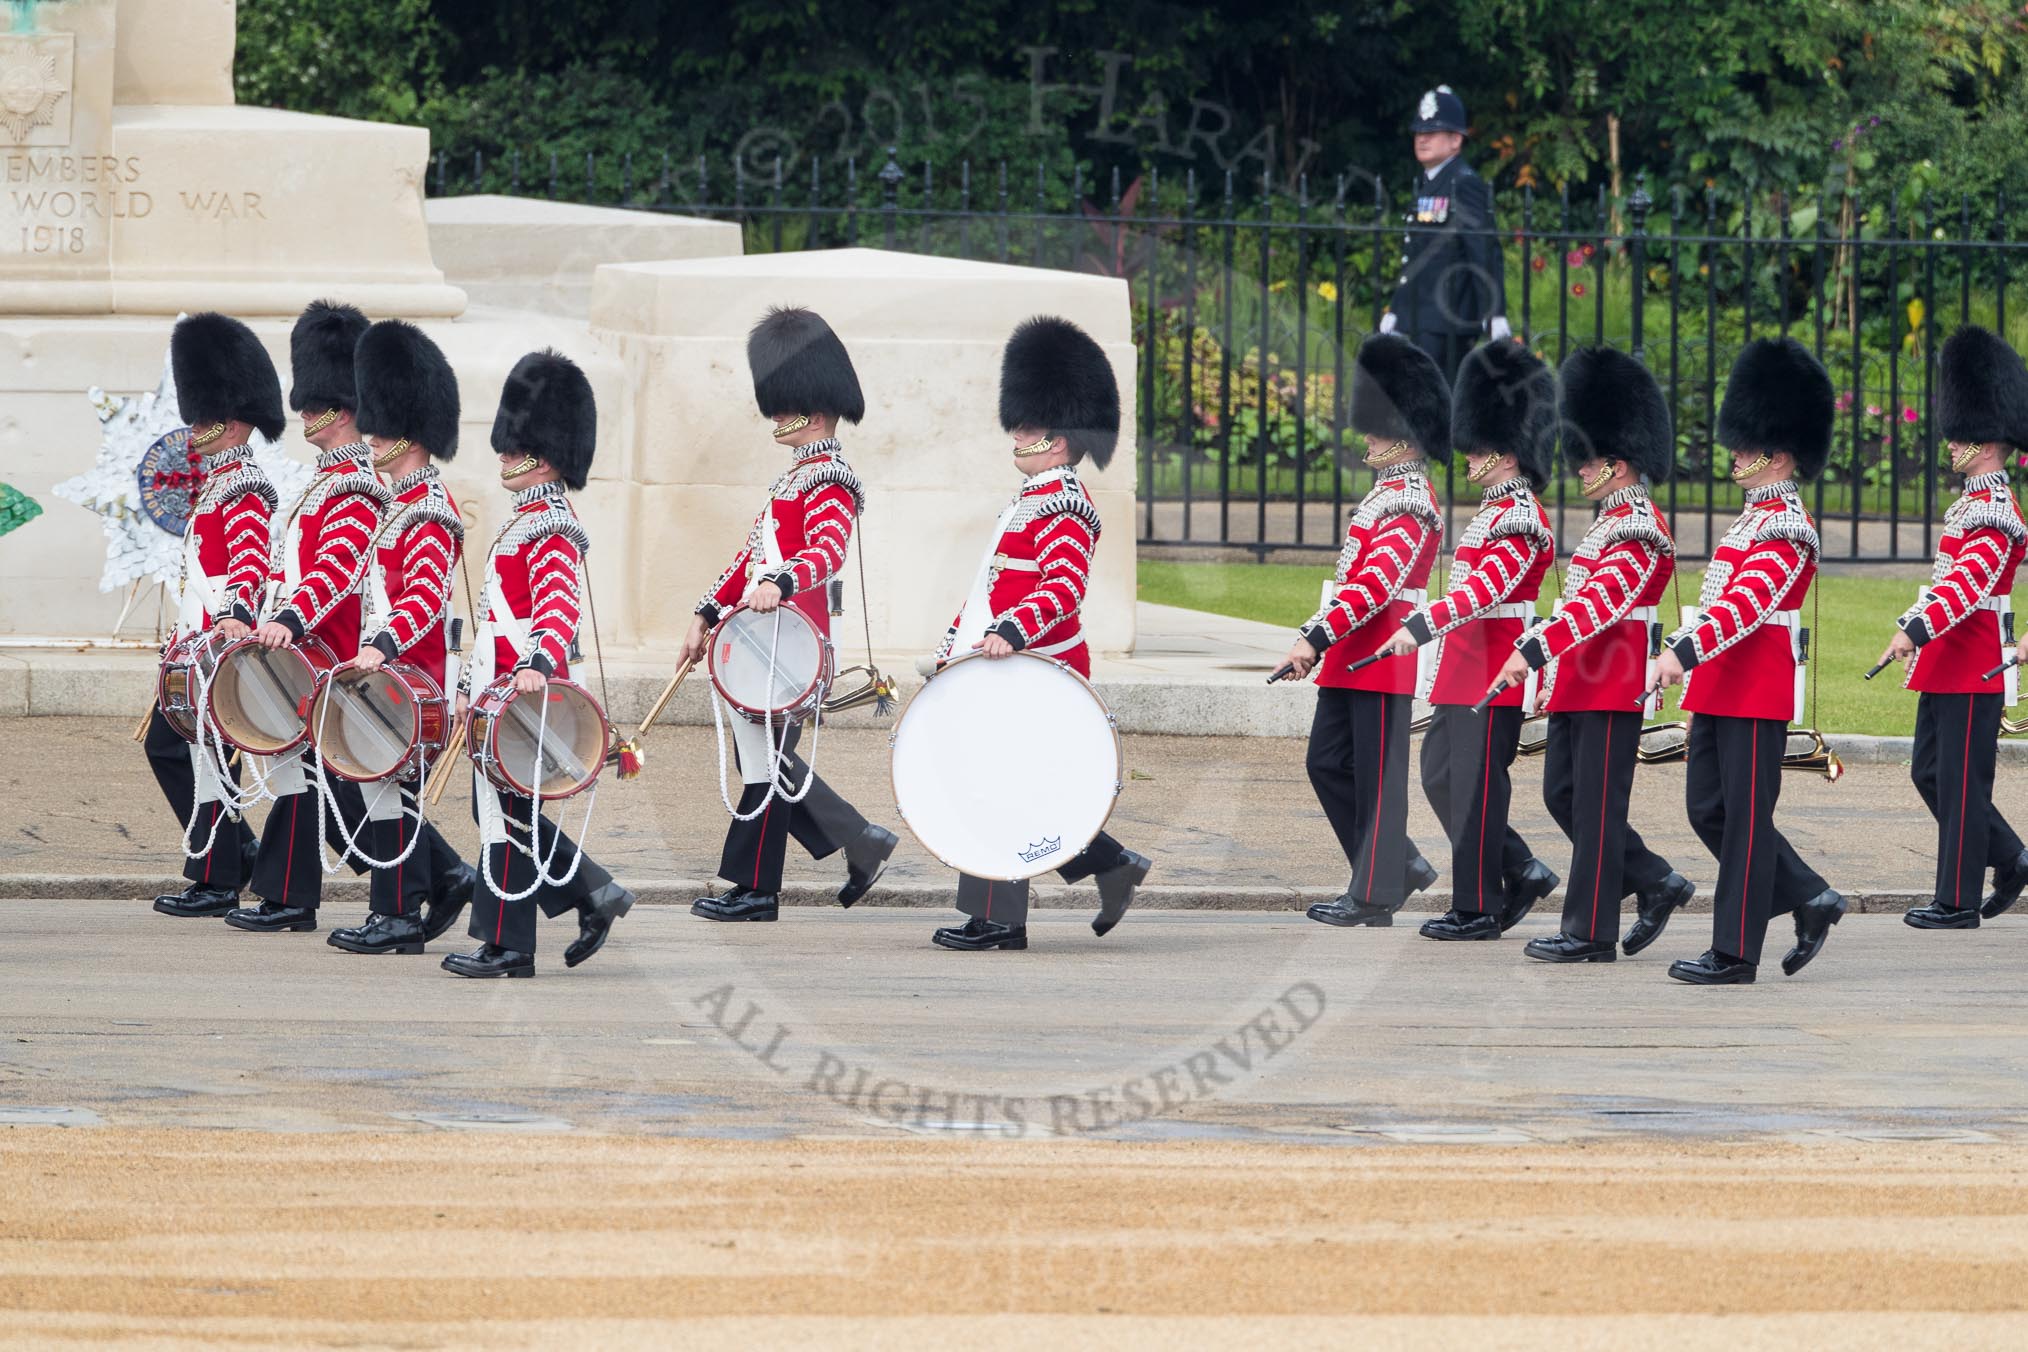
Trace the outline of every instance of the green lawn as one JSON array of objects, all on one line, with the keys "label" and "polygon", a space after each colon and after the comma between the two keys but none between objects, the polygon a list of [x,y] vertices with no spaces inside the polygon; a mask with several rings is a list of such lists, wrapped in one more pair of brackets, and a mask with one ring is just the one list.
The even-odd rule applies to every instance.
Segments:
[{"label": "green lawn", "polygon": [[[1907,735],[1913,731],[1916,695],[1902,689],[1898,669],[1891,668],[1869,683],[1862,678],[1891,638],[1892,622],[1912,599],[1918,582],[1903,578],[1842,575],[1819,580],[1821,613],[1813,627],[1813,659],[1823,663],[1817,675],[1824,712],[1815,720],[1830,733]],[[1185,563],[1144,560],[1139,565],[1139,597],[1146,601],[1259,620],[1293,628],[1314,611],[1326,565],[1315,566],[1232,563]],[[1702,572],[1686,571],[1680,579],[1684,602],[1694,603]],[[1673,612],[1673,605],[1664,604],[1665,617]]]}]

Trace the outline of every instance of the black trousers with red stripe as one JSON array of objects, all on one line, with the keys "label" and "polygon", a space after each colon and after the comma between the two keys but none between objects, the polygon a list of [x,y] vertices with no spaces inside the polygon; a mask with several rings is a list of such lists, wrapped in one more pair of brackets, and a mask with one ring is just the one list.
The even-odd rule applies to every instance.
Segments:
[{"label": "black trousers with red stripe", "polygon": [[1936,903],[1956,910],[1979,907],[1987,868],[2010,868],[2022,854],[2023,842],[1992,804],[2003,694],[1952,694],[1923,692],[1919,697],[1910,777],[1938,824]]},{"label": "black trousers with red stripe", "polygon": [[1520,872],[1534,858],[1531,849],[1508,822],[1511,799],[1510,767],[1516,755],[1524,713],[1521,707],[1495,707],[1478,714],[1463,705],[1437,705],[1421,744],[1420,767],[1424,794],[1447,834],[1451,847],[1453,910],[1480,914],[1502,912],[1506,903],[1506,878]]},{"label": "black trousers with red stripe", "polygon": [[[371,913],[386,915],[415,915],[430,900],[451,871],[463,862],[431,822],[424,821],[420,828],[421,837],[405,860],[391,868],[370,867],[369,890]],[[420,776],[400,785],[403,815],[395,820],[368,821],[363,847],[376,861],[399,858],[417,832],[415,812],[421,787]]]},{"label": "black trousers with red stripe", "polygon": [[[276,798],[264,823],[251,884],[252,890],[260,899],[314,910],[320,905],[324,875],[318,841],[320,830],[334,855],[344,852],[345,835],[340,835],[340,821],[346,834],[363,831],[364,801],[357,784],[333,777],[329,781],[340,819],[334,822],[324,807],[314,781],[314,751],[304,748],[305,770],[313,776],[310,786],[302,792]],[[367,865],[348,854],[345,859],[355,873],[367,873]]]},{"label": "black trousers with red stripe", "polygon": [[1353,870],[1348,897],[1358,904],[1398,910],[1405,899],[1405,871],[1410,849],[1407,833],[1408,746],[1413,697],[1333,687],[1320,688],[1305,764],[1321,806]]},{"label": "black trousers with red stripe", "polygon": [[[544,816],[535,816],[540,843],[537,855],[552,876],[564,874],[576,863],[575,873],[564,884],[545,882],[528,895],[510,900],[508,894],[526,891],[534,878],[534,863],[529,854],[529,825],[534,804],[528,799],[503,791],[495,791],[511,841],[482,847],[486,858],[471,906],[467,931],[470,938],[513,951],[532,954],[536,951],[537,909],[552,919],[581,907],[590,895],[612,882],[612,875],[587,854],[579,859],[579,846]],[[475,796],[474,819],[478,816]]]},{"label": "black trousers with red stripe", "polygon": [[[778,797],[752,819],[730,821],[717,874],[726,881],[757,895],[776,895],[781,889],[788,841],[791,837],[814,859],[821,860],[859,838],[869,825],[863,815],[819,777],[800,801],[791,804]],[[803,727],[797,723],[780,736],[784,754],[780,778],[792,791],[802,788],[810,774],[807,764],[793,753]],[[752,813],[767,793],[766,783],[746,784],[737,805],[740,813]]]},{"label": "black trousers with red stripe", "polygon": [[[193,847],[210,838],[213,847],[206,853],[184,861],[183,875],[189,882],[237,891],[247,883],[242,861],[256,840],[245,819],[217,820],[226,811],[221,804],[209,803],[190,838]],[[144,749],[152,773],[177,819],[179,828],[188,827],[195,798],[195,774],[190,758],[191,746],[173,730],[158,708],[152,714],[145,732]],[[231,772],[232,783],[239,784],[239,772],[236,763]]]},{"label": "black trousers with red stripe", "polygon": [[1668,861],[1650,850],[1628,819],[1642,716],[1638,710],[1558,712],[1549,716],[1543,780],[1544,806],[1573,845],[1561,927],[1564,934],[1585,940],[1614,939],[1618,936],[1623,898],[1658,885],[1673,871]]},{"label": "black trousers with red stripe", "polygon": [[1773,817],[1783,779],[1781,764],[1787,738],[1787,721],[1698,714],[1691,720],[1686,771],[1686,805],[1691,826],[1718,861],[1712,947],[1718,953],[1758,964],[1771,917],[1791,912],[1827,889],[1825,880],[1804,863],[1775,826]]},{"label": "black trousers with red stripe", "polygon": [[[1030,904],[1030,880],[1006,881],[987,880],[961,873],[959,879],[957,909],[968,916],[1017,928],[1025,926]],[[1111,870],[1126,862],[1124,846],[1102,830],[1086,848],[1055,871],[1067,883],[1073,883]]]}]

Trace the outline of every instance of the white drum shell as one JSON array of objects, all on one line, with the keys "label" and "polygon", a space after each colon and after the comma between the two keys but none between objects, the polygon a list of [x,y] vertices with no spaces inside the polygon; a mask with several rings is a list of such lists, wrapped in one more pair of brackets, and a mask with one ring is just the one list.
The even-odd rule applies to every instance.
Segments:
[{"label": "white drum shell", "polygon": [[962,656],[934,675],[908,704],[892,737],[892,780],[899,814],[922,845],[947,865],[976,877],[1006,882],[1030,878],[1067,864],[1101,832],[1118,798],[1123,778],[1123,758],[1115,720],[1093,688],[1067,665],[1052,659],[1019,652],[1008,659]]},{"label": "white drum shell", "polygon": [[834,665],[829,639],[795,606],[784,604],[765,614],[741,606],[727,613],[710,636],[707,663],[711,683],[732,710],[749,721],[779,724],[797,721],[815,712],[828,692]]}]

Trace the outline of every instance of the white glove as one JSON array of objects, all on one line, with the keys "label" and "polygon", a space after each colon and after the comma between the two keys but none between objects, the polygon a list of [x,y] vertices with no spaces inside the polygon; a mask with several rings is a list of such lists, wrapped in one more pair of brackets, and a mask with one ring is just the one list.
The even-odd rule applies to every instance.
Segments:
[{"label": "white glove", "polygon": [[1496,315],[1489,320],[1489,336],[1494,342],[1505,341],[1511,338],[1512,332],[1508,321],[1504,315]]},{"label": "white glove", "polygon": [[1398,317],[1391,311],[1383,314],[1380,319],[1378,331],[1382,334],[1394,334],[1398,325]]}]

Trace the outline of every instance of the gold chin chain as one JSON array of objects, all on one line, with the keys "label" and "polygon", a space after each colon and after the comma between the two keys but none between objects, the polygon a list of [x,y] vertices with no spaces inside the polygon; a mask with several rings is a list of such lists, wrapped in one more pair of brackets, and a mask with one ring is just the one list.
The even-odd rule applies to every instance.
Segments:
[{"label": "gold chin chain", "polygon": [[342,410],[334,408],[329,409],[314,420],[304,422],[303,433],[306,438],[312,436],[328,427],[337,420]]},{"label": "gold chin chain", "polygon": [[538,467],[541,463],[538,457],[531,455],[525,455],[522,461],[500,472],[500,481],[505,483]]},{"label": "gold chin chain", "polygon": [[807,414],[799,414],[787,421],[776,425],[771,435],[778,440],[794,434],[810,425],[811,419]]},{"label": "gold chin chain", "polygon": [[384,453],[376,456],[373,463],[376,469],[386,466],[406,452],[412,444],[409,438],[404,437],[396,442]]},{"label": "gold chin chain", "polygon": [[1489,477],[1498,460],[1496,456],[1486,457],[1477,469],[1468,469],[1467,482],[1475,484],[1482,483]]},{"label": "gold chin chain", "polygon": [[193,449],[200,449],[221,438],[226,433],[226,425],[224,421],[219,421],[202,433],[193,433],[188,443],[189,447]]},{"label": "gold chin chain", "polygon": [[1977,443],[1947,442],[1947,447],[1951,454],[1950,464],[1953,472],[1964,473],[1967,467],[1983,451],[1983,444]]},{"label": "gold chin chain", "polygon": [[1039,440],[1029,445],[1016,447],[1013,452],[1015,456],[1024,458],[1046,454],[1051,450],[1054,440],[1054,434],[1047,434]]},{"label": "gold chin chain", "polygon": [[1580,478],[1581,493],[1588,497],[1612,479],[1618,472],[1616,461],[1603,461],[1601,470],[1595,478],[1589,479]]},{"label": "gold chin chain", "polygon": [[1771,456],[1767,453],[1763,452],[1750,462],[1742,463],[1736,455],[1729,476],[1736,482],[1742,482],[1766,469],[1771,462]]},{"label": "gold chin chain", "polygon": [[1413,453],[1413,446],[1407,439],[1394,441],[1377,454],[1370,447],[1364,457],[1364,462],[1369,466],[1378,468],[1392,464]]}]

